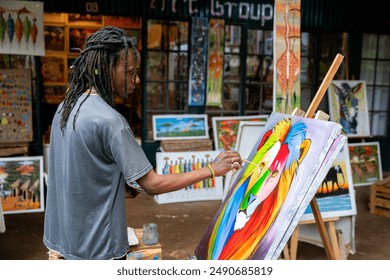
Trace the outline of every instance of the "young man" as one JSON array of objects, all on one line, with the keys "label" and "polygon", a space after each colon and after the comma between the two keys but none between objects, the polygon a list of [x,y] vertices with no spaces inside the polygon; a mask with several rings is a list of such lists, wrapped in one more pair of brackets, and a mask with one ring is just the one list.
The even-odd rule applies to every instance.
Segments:
[{"label": "young man", "polygon": [[71,68],[69,86],[64,100],[59,106],[53,119],[50,142],[47,198],[43,241],[49,250],[49,259],[63,258],[68,259],[122,259],[129,250],[127,234],[125,203],[125,183],[137,182],[148,194],[153,195],[177,190],[210,177],[221,176],[234,169],[240,168],[242,161],[239,154],[233,151],[221,152],[213,162],[206,167],[186,173],[161,175],[156,173],[135,138],[127,120],[115,108],[115,97],[127,98],[129,94],[133,93],[136,85],[140,82],[137,72],[140,66],[140,55],[136,48],[135,38],[129,37],[123,29],[107,26],[90,35],[87,39],[83,49]]}]

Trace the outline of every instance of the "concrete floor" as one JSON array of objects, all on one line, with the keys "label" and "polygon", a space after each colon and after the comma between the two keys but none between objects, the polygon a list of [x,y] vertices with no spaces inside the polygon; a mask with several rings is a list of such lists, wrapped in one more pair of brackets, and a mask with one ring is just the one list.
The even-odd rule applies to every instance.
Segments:
[{"label": "concrete floor", "polygon": [[[144,223],[154,222],[158,224],[159,238],[163,251],[163,259],[176,260],[186,259],[193,254],[195,248],[218,208],[221,201],[209,201],[163,204],[159,205],[149,196],[143,193],[134,198],[126,199],[127,205],[128,225],[134,228],[141,228]],[[42,245],[43,223],[44,213],[28,213],[26,214],[11,214],[5,215],[6,233],[0,233],[0,260],[47,260],[46,248]],[[388,236],[390,229],[390,218],[373,215],[368,212],[369,187],[356,187],[356,200],[358,214],[356,218],[355,237],[356,253],[347,255],[349,260],[390,260],[390,240]],[[317,260],[326,259],[324,248],[299,241],[297,259],[308,259]]]}]

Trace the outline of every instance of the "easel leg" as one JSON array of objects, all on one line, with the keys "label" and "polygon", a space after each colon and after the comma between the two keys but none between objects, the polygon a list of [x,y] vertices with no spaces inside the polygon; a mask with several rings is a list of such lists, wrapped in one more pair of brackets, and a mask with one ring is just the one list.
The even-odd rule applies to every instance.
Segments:
[{"label": "easel leg", "polygon": [[333,250],[334,252],[334,256],[336,260],[340,260],[341,258],[339,246],[338,242],[338,238],[337,237],[335,225],[333,221],[329,221],[331,222],[328,222],[328,226],[330,238],[332,245]]},{"label": "easel leg", "polygon": [[296,260],[297,256],[298,241],[299,231],[299,226],[297,226],[294,231],[291,237],[290,246],[290,256],[291,260]]}]

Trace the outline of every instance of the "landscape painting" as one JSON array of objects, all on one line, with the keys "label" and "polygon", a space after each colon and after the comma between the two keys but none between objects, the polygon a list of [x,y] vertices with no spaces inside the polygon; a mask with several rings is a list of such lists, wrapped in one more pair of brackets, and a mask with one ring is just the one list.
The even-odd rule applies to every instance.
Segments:
[{"label": "landscape painting", "polygon": [[43,156],[33,156],[31,157],[18,157],[0,158],[0,202],[1,202],[4,214],[22,213],[31,212],[40,212],[44,211],[44,197],[43,174]]},{"label": "landscape painting", "polygon": [[[315,195],[316,199],[322,218],[327,218],[357,215],[355,196],[352,179],[352,173],[349,158],[348,142],[346,142],[344,146],[334,161],[327,174],[318,189]],[[302,221],[314,219],[313,213],[310,204],[305,211],[301,219]]]},{"label": "landscape painting", "polygon": [[153,115],[153,139],[156,140],[193,139],[209,139],[208,127],[207,118],[207,114],[180,114],[176,115]]}]

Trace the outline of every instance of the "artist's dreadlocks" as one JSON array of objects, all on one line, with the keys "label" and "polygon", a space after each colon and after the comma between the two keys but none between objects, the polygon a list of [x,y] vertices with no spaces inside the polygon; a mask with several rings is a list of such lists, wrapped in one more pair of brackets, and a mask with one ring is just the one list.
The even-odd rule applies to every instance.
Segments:
[{"label": "artist's dreadlocks", "polygon": [[[69,84],[61,110],[62,112],[60,126],[63,134],[71,111],[73,110],[77,100],[87,89],[92,90],[92,86],[100,96],[111,106],[115,106],[114,98],[113,75],[113,69],[117,61],[124,58],[125,64],[125,82],[124,86],[126,96],[127,85],[127,81],[126,77],[127,73],[128,51],[130,48],[133,52],[134,59],[135,63],[137,58],[136,42],[136,38],[128,36],[126,32],[122,29],[110,26],[106,26],[91,35],[86,39],[83,50],[79,50],[81,55],[76,59],[71,68]],[[75,129],[75,122],[81,106],[89,96],[88,93],[78,108],[73,121],[73,129]]]}]

